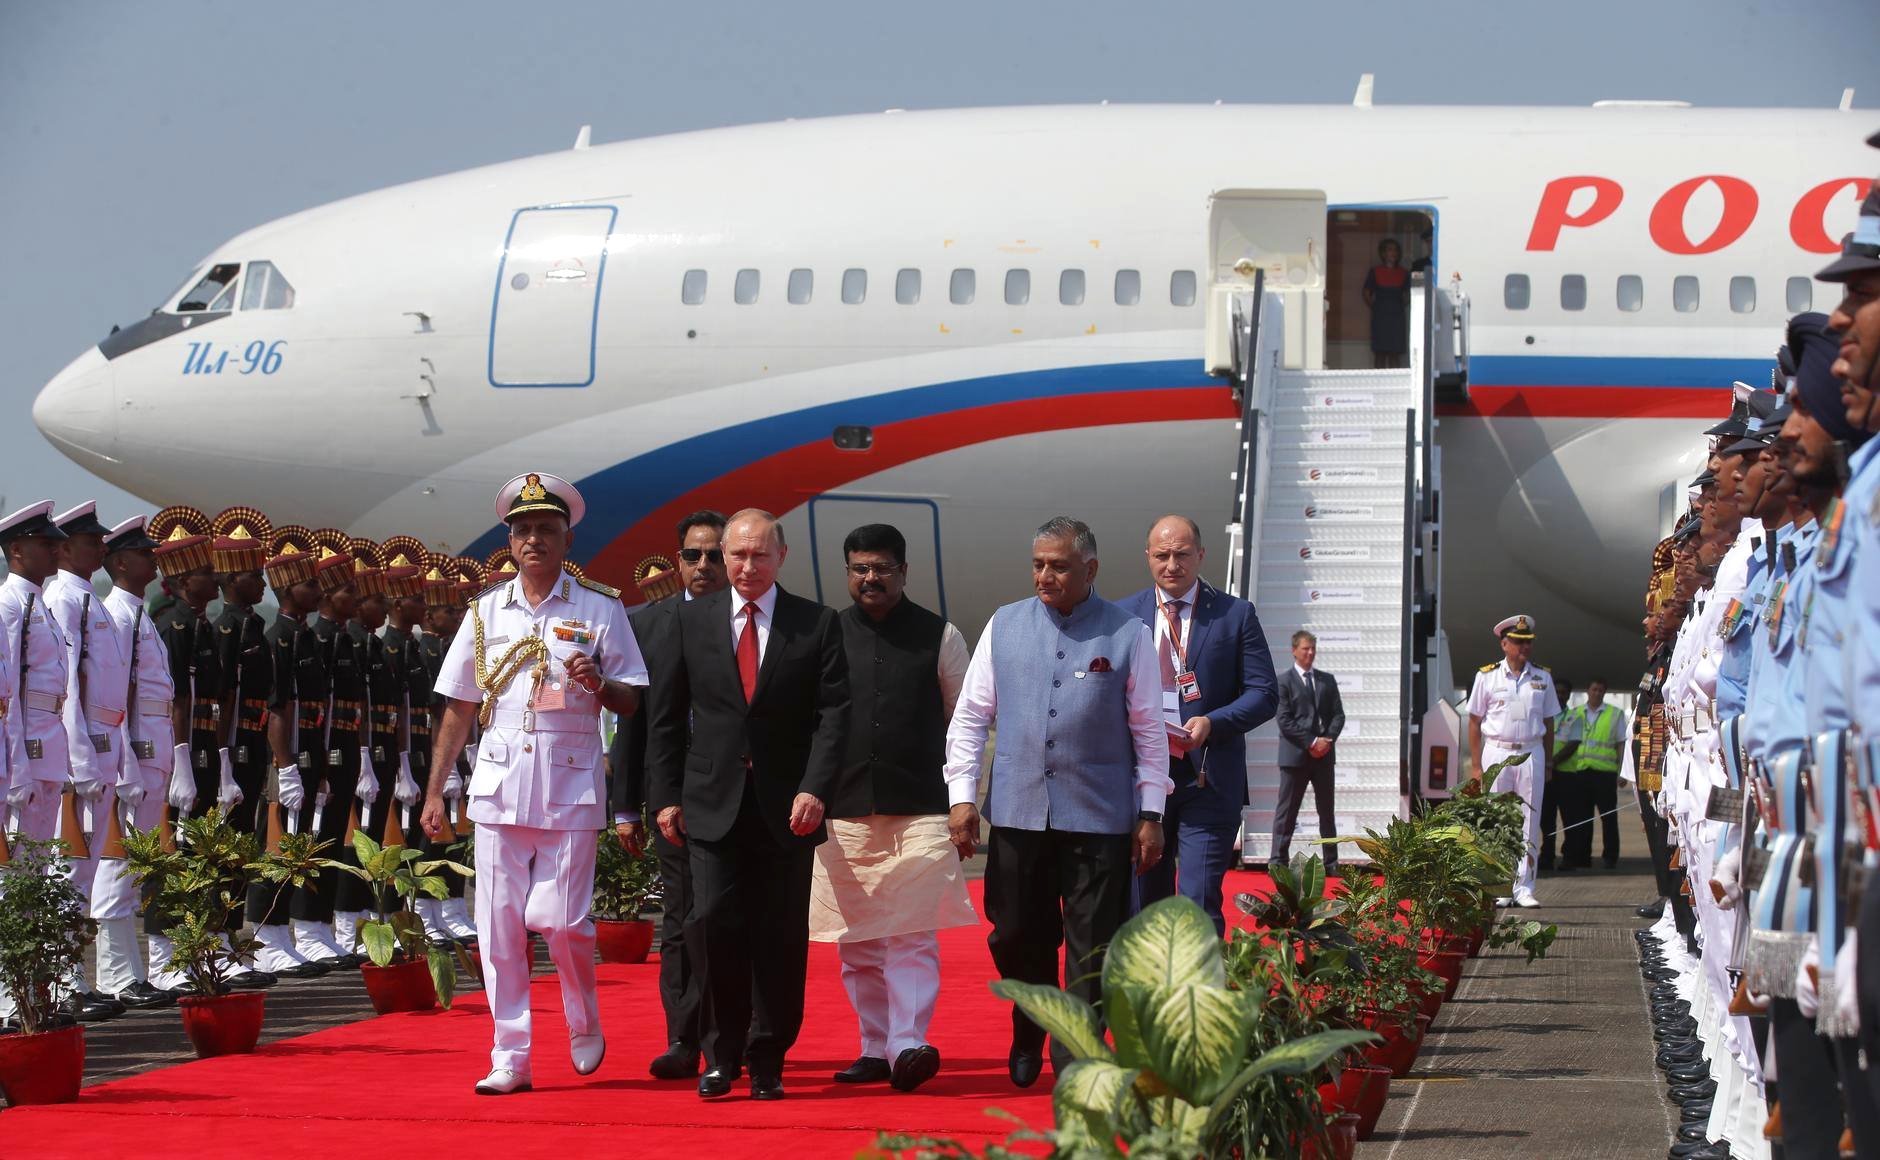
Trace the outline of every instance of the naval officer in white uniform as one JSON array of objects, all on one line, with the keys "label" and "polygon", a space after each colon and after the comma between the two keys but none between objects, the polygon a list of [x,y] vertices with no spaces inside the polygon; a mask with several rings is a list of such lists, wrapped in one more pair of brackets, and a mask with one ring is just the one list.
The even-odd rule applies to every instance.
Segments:
[{"label": "naval officer in white uniform", "polygon": [[625,717],[636,710],[648,673],[617,590],[564,573],[563,564],[586,505],[572,484],[553,475],[530,473],[511,480],[497,495],[497,515],[509,525],[509,545],[521,572],[488,587],[471,601],[468,620],[445,655],[435,690],[449,699],[437,730],[422,827],[433,837],[442,830],[445,784],[479,714],[484,728],[468,790],[468,817],[476,824],[476,922],[485,986],[495,1025],[491,1072],[475,1086],[479,1095],[502,1095],[531,1089],[528,929],[543,933],[558,971],[575,1070],[585,1076],[598,1068],[605,1051],[598,1014],[592,898],[597,834],[607,822],[599,716],[603,706]]},{"label": "naval officer in white uniform", "polygon": [[1550,773],[1548,764],[1553,748],[1553,726],[1561,710],[1550,672],[1530,661],[1536,627],[1532,617],[1517,615],[1505,619],[1494,627],[1504,655],[1501,662],[1483,666],[1477,673],[1468,703],[1471,749],[1477,773],[1509,757],[1525,752],[1527,760],[1506,770],[1496,779],[1495,791],[1519,793],[1523,803],[1525,849],[1516,869],[1513,898],[1502,901],[1529,908],[1541,905],[1534,894],[1542,791]]}]

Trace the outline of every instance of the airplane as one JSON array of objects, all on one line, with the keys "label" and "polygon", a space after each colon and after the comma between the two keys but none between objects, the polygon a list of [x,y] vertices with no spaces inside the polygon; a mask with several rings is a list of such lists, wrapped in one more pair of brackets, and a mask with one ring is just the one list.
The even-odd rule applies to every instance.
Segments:
[{"label": "airplane", "polygon": [[1813,283],[1869,186],[1868,122],[1848,109],[1700,109],[1673,102],[1604,101],[1590,108],[1373,106],[1363,88],[1353,106],[1059,106],[878,113],[717,129],[591,147],[585,126],[574,148],[365,193],[260,225],[214,248],[153,311],[84,351],[38,393],[33,420],[62,453],[153,503],[252,504],[281,519],[373,536],[413,533],[441,551],[482,553],[502,542],[490,500],[498,484],[530,468],[575,479],[589,503],[574,556],[634,600],[642,565],[674,550],[673,522],[695,508],[764,507],[787,517],[786,586],[841,602],[841,535],[863,521],[896,522],[911,542],[910,592],[974,634],[997,605],[1026,596],[1029,531],[1060,511],[1088,520],[1105,555],[1098,588],[1117,597],[1147,582],[1134,553],[1152,519],[1170,510],[1198,519],[1216,578],[1232,499],[1238,404],[1201,355],[1220,267],[1209,252],[1209,207],[1221,190],[1302,192],[1324,208],[1308,243],[1311,365],[1366,368],[1374,362],[1361,283],[1389,237],[1467,317],[1467,394],[1442,410],[1436,434],[1447,478],[1443,597],[1461,658],[1492,659],[1491,624],[1517,611],[1537,619],[1544,660],[1582,677],[1623,673],[1636,658],[1646,562],[1703,459],[1702,429],[1725,412],[1733,379],[1764,386],[1790,313],[1832,307],[1834,288]]}]

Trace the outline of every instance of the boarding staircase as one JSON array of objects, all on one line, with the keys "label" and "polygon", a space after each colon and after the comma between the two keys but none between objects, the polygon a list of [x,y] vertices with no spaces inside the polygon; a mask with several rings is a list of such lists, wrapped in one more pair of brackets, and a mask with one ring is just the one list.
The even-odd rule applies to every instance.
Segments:
[{"label": "boarding staircase", "polygon": [[[1430,703],[1431,675],[1447,668],[1439,629],[1440,460],[1432,441],[1432,408],[1439,377],[1453,391],[1459,379],[1456,344],[1437,327],[1451,325],[1453,296],[1432,311],[1432,290],[1414,275],[1408,369],[1345,371],[1307,369],[1287,344],[1297,344],[1299,322],[1286,316],[1295,296],[1269,291],[1262,271],[1254,271],[1248,287],[1232,294],[1233,379],[1242,408],[1230,535],[1228,591],[1251,598],[1260,614],[1275,665],[1282,674],[1291,663],[1290,636],[1301,627],[1317,635],[1319,664],[1339,681],[1347,722],[1337,745],[1335,808],[1338,834],[1353,835],[1407,812],[1425,757],[1420,731]],[[1279,780],[1276,725],[1270,723],[1249,736],[1249,802],[1243,816],[1242,861],[1250,865],[1266,862]],[[1310,854],[1319,826],[1310,792],[1294,831],[1293,855]],[[1360,856],[1347,845],[1343,859]]]}]

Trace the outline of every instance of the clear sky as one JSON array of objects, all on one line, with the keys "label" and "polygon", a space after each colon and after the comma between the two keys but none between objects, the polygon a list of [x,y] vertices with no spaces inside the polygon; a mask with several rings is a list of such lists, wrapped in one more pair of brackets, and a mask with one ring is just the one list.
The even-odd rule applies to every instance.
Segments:
[{"label": "clear sky", "polygon": [[1857,107],[1880,110],[1880,0],[1581,0],[1568,4],[1513,0],[1302,0],[859,3],[716,0],[707,3],[273,2],[230,0],[123,2],[0,0],[0,231],[8,276],[1,280],[0,513],[48,495],[65,505],[95,496],[108,522],[139,510],[130,497],[94,480],[51,448],[30,424],[30,400],[48,377],[117,324],[140,318],[217,243],[256,224],[320,203],[399,182],[569,146],[584,122],[598,143],[692,128],[872,110],[1066,102],[1346,102],[1361,72],[1377,73],[1376,103],[1581,105],[1605,97],[1682,98],[1701,105],[1832,107],[1854,85]]}]

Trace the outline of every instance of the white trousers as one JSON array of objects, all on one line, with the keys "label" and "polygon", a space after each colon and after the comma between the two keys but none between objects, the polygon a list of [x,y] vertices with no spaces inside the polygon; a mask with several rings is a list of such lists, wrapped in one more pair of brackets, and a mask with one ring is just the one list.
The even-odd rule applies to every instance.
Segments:
[{"label": "white trousers", "polygon": [[[121,859],[105,859],[98,862],[91,890],[91,916],[99,921],[134,917],[139,899],[139,889],[128,869],[128,863]],[[130,821],[138,831],[150,830],[160,824],[164,805],[163,793],[147,791],[142,800],[131,814]],[[100,827],[93,840],[96,847],[101,851],[104,840],[104,829]],[[106,794],[106,800],[112,802],[112,808],[117,808],[113,794]],[[100,817],[106,817],[102,803],[98,808]]]},{"label": "white trousers", "polygon": [[60,818],[62,783],[40,782],[37,787],[37,796],[33,802],[16,810],[10,810],[12,831],[29,840],[49,841],[57,836]]},{"label": "white trousers", "polygon": [[939,988],[939,952],[936,932],[927,931],[838,944],[842,979],[860,1024],[861,1056],[887,1059],[891,1064],[903,1051],[926,1044]]},{"label": "white trousers", "polygon": [[1482,768],[1486,769],[1507,758],[1522,752],[1529,753],[1528,760],[1504,770],[1495,781],[1492,792],[1516,792],[1522,800],[1525,837],[1524,852],[1516,868],[1513,887],[1516,898],[1531,896],[1534,890],[1540,841],[1540,810],[1543,779],[1541,745],[1537,742],[1524,747],[1510,747],[1484,738]]},{"label": "white trousers", "polygon": [[528,930],[543,934],[558,972],[569,1036],[600,1034],[595,959],[595,929],[590,919],[598,832],[594,830],[551,830],[477,823],[475,843],[476,922],[485,987],[495,1026],[491,1066],[530,1074],[531,1018],[529,1002],[530,954]]}]

